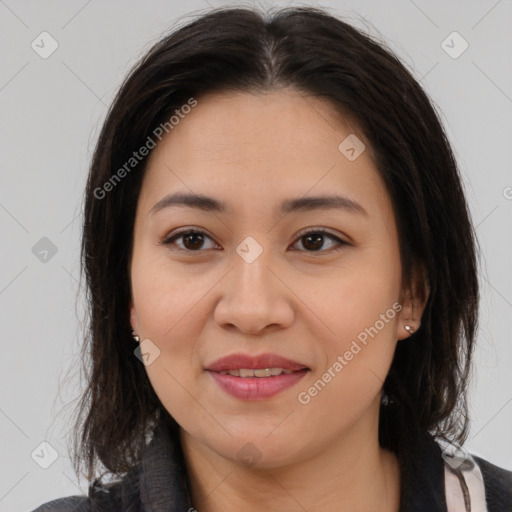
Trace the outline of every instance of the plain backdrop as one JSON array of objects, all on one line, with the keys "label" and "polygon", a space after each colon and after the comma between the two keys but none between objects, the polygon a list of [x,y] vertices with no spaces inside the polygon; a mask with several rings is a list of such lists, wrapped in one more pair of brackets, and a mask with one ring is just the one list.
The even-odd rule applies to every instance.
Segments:
[{"label": "plain backdrop", "polygon": [[[108,106],[126,73],[142,54],[183,16],[221,5],[241,5],[213,0],[168,1],[26,1],[0,0],[0,33],[1,177],[0,200],[1,242],[0,305],[2,345],[0,415],[0,511],[30,510],[47,500],[88,491],[83,482],[80,488],[69,461],[65,436],[71,427],[70,410],[63,408],[80,393],[79,358],[82,306],[77,297],[82,194],[92,150]],[[400,0],[387,2],[354,0],[295,3],[329,6],[336,14],[388,42],[414,74],[437,105],[458,158],[482,252],[481,282],[481,317],[470,398],[472,425],[466,449],[512,471],[512,278],[512,230],[512,71],[510,57],[512,50],[512,4],[511,0],[445,1]],[[55,456],[57,460],[45,470],[40,466]],[[267,2],[259,5],[291,5],[287,2]]]}]

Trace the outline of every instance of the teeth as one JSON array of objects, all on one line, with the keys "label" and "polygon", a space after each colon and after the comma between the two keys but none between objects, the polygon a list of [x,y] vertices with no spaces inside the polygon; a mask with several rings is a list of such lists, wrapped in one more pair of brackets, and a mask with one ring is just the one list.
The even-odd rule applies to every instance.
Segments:
[{"label": "teeth", "polygon": [[264,369],[238,369],[221,371],[220,373],[226,375],[230,375],[238,377],[246,378],[255,377],[261,378],[266,377],[277,376],[283,374],[289,374],[293,372],[287,369],[279,368],[266,368]]},{"label": "teeth", "polygon": [[[272,369],[270,368],[266,368],[268,369],[255,369],[253,372],[254,376],[257,377],[268,377],[272,376]],[[276,371],[280,370],[279,368],[275,368]],[[275,374],[277,375],[281,374],[279,373],[281,372],[277,373]]]}]

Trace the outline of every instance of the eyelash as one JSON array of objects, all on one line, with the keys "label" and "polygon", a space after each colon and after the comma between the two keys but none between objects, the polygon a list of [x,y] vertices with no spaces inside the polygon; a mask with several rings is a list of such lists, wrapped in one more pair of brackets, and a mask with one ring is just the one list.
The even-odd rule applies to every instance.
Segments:
[{"label": "eyelash", "polygon": [[[311,229],[298,234],[297,241],[311,234],[319,234],[331,239],[338,243],[339,247],[333,249],[312,251],[305,250],[305,252],[312,253],[323,253],[332,251],[335,252],[341,250],[344,246],[349,245],[348,243],[331,233],[323,229],[320,228],[316,229]],[[174,241],[188,234],[199,234],[207,237],[213,240],[207,233],[201,230],[197,230],[188,228],[167,236],[160,244],[167,246],[173,245]],[[197,252],[198,253],[205,251],[201,249],[195,251],[187,249],[178,248],[177,250],[184,252],[193,253]]]}]

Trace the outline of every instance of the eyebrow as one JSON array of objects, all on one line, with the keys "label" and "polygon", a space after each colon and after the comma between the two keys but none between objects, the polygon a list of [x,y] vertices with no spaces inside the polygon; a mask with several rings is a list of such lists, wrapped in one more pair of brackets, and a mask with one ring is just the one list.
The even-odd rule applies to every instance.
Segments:
[{"label": "eyebrow", "polygon": [[[323,196],[314,196],[288,199],[282,202],[279,211],[283,214],[287,214],[293,212],[319,210],[338,209],[357,214],[368,216],[367,212],[362,205],[346,196],[342,195],[327,195]],[[199,209],[210,212],[226,213],[228,209],[226,204],[214,198],[199,194],[175,193],[167,195],[157,202],[150,210],[150,214],[154,214],[166,208],[173,207],[185,207]]]}]

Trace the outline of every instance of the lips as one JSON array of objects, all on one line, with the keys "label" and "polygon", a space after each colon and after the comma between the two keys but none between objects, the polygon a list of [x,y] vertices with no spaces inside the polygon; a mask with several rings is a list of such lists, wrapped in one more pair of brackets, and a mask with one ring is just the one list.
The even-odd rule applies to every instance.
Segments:
[{"label": "lips", "polygon": [[224,392],[237,399],[253,401],[268,399],[293,386],[307,374],[309,368],[298,362],[273,354],[264,354],[257,356],[250,356],[239,353],[224,357],[209,365],[206,370]]},{"label": "lips", "polygon": [[269,353],[256,356],[251,356],[241,353],[226,356],[209,365],[206,369],[213,372],[217,372],[244,369],[250,369],[281,368],[285,370],[289,370],[293,372],[305,369],[310,370],[306,365],[291,360],[278,355]]}]

